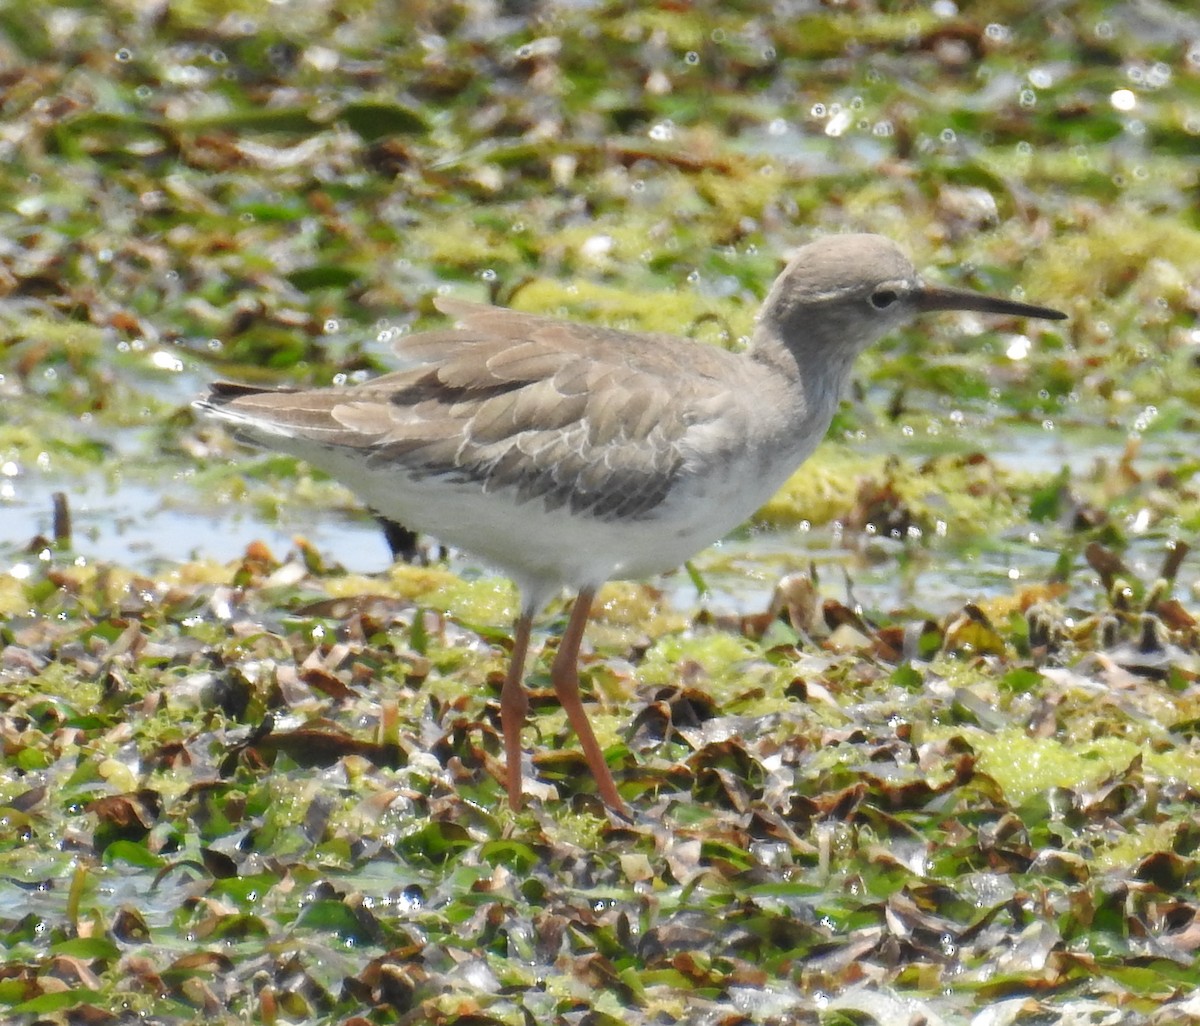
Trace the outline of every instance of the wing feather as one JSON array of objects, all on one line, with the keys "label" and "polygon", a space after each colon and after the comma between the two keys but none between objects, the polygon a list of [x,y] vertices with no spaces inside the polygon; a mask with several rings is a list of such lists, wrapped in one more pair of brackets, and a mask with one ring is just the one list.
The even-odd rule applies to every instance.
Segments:
[{"label": "wing feather", "polygon": [[303,391],[260,392],[229,385],[209,396],[207,407],[237,423],[242,435],[289,434],[328,448],[364,450],[371,467],[393,467],[414,479],[436,478],[478,486],[485,492],[510,492],[520,501],[540,501],[548,510],[564,507],[602,519],[647,516],[666,499],[687,462],[687,434],[718,417],[729,392],[719,365],[731,355],[671,336],[631,334],[440,298],[437,305],[461,321],[463,327],[405,336],[395,346],[406,368],[358,385]]}]

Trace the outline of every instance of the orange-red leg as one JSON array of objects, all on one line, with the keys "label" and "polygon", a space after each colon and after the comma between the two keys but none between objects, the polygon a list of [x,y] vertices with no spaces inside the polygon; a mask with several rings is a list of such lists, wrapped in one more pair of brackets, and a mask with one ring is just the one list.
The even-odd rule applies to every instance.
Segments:
[{"label": "orange-red leg", "polygon": [[522,806],[522,759],[521,732],[526,720],[529,704],[523,681],[523,675],[534,615],[533,610],[523,610],[515,624],[513,648],[508,671],[501,693],[500,710],[505,749],[507,789],[511,808],[516,812]]},{"label": "orange-red leg", "polygon": [[628,816],[629,810],[617,791],[615,783],[590,724],[579,693],[578,662],[579,651],[594,596],[594,590],[589,589],[580,592],[576,598],[551,668],[551,677],[557,696],[580,743],[602,799],[610,808]]}]

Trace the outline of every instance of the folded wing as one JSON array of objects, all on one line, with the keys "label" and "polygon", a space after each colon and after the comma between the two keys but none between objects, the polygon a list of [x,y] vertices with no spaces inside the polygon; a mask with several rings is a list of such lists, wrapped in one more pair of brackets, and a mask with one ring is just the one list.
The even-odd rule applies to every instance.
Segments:
[{"label": "folded wing", "polygon": [[[722,408],[725,391],[718,368],[702,366],[730,355],[667,335],[637,335],[444,299],[438,305],[461,322],[460,328],[418,334],[401,339],[395,347],[407,368],[358,385],[305,391],[260,391],[218,383],[204,406],[235,425],[249,440],[293,438],[292,452],[308,446],[359,450],[371,466],[392,467],[412,480],[433,478],[510,494],[518,501],[541,501],[549,510],[565,507],[603,519],[637,519],[663,503],[684,466],[686,432],[711,421]],[[681,378],[667,351],[686,345],[695,372]]]}]

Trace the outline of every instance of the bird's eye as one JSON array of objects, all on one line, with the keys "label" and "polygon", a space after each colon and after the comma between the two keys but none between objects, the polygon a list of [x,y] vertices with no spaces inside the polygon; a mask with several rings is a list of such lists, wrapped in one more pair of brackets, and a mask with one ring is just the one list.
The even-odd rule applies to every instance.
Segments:
[{"label": "bird's eye", "polygon": [[880,310],[885,309],[895,303],[899,298],[898,292],[892,289],[879,289],[871,294],[870,301],[875,308]]}]

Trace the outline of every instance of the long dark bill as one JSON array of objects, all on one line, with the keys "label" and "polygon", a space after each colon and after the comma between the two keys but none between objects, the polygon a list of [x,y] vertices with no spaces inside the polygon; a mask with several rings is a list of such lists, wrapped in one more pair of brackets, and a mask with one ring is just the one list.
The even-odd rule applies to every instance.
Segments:
[{"label": "long dark bill", "polygon": [[1053,320],[1064,320],[1068,315],[1055,309],[990,296],[966,290],[946,287],[934,287],[926,285],[918,293],[916,298],[918,308],[923,311],[952,310],[999,314]]}]

